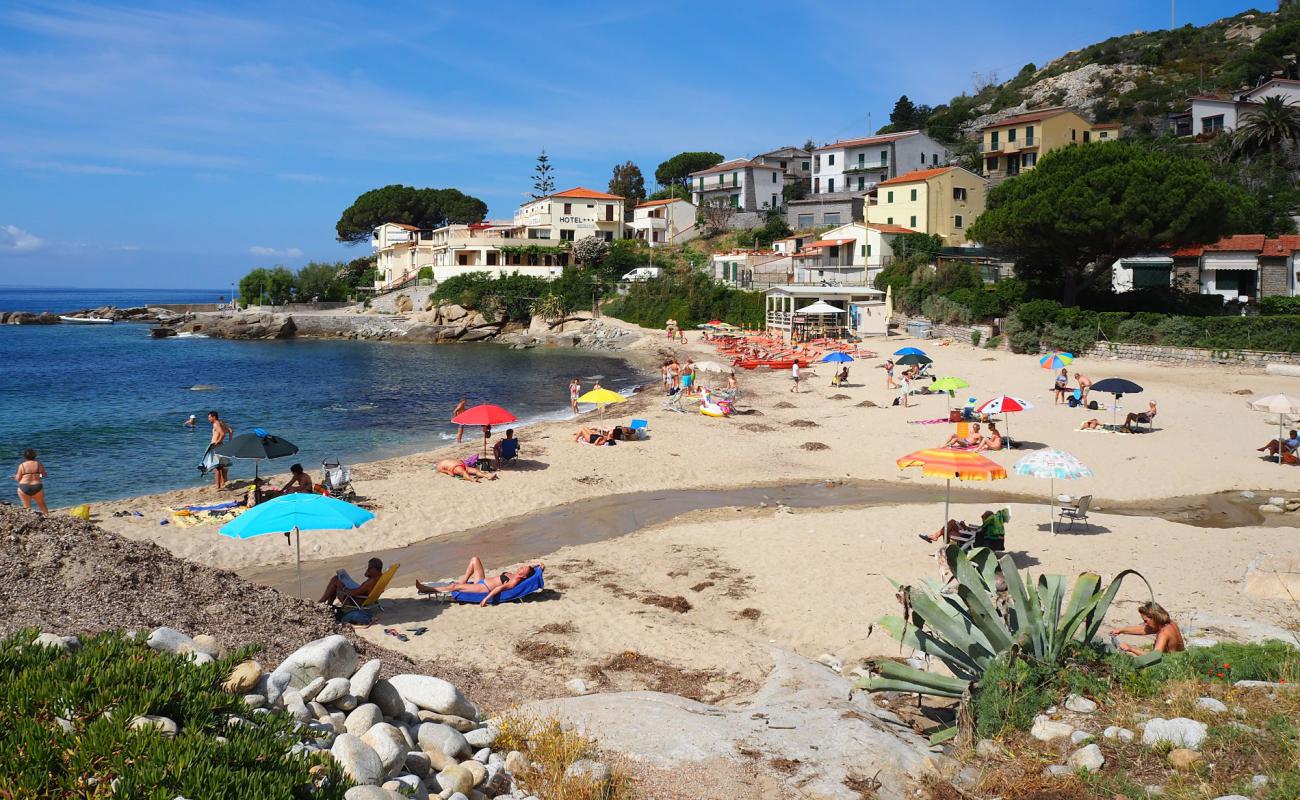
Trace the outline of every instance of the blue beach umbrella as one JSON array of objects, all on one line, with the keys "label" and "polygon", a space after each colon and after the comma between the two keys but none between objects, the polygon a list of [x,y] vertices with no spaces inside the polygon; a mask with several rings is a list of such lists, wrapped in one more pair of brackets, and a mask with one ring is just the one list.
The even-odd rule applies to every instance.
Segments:
[{"label": "blue beach umbrella", "polygon": [[1053,352],[1042,357],[1039,362],[1041,368],[1055,370],[1070,365],[1075,358],[1072,354],[1064,352]]},{"label": "blue beach umbrella", "polygon": [[826,363],[842,363],[855,361],[854,358],[846,353],[839,351],[836,351],[829,353],[821,359],[821,362]]},{"label": "blue beach umbrella", "polygon": [[220,528],[221,535],[237,539],[247,539],[267,534],[293,532],[295,540],[295,554],[298,584],[298,595],[302,596],[300,549],[300,531],[305,530],[341,530],[357,528],[374,519],[375,515],[371,512],[341,500],[317,494],[296,493],[278,497],[257,505]]},{"label": "blue beach umbrella", "polygon": [[893,354],[897,356],[908,355],[927,355],[921,349],[913,347],[904,347]]}]

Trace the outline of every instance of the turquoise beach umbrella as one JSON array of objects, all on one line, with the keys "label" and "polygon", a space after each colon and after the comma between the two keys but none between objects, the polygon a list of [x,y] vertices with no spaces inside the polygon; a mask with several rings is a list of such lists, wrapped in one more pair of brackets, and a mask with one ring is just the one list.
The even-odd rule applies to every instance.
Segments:
[{"label": "turquoise beach umbrella", "polygon": [[300,531],[305,530],[341,530],[357,528],[374,519],[375,515],[371,512],[341,500],[317,494],[296,493],[278,497],[257,505],[220,528],[221,535],[237,539],[247,539],[267,534],[293,532],[295,540],[295,554],[298,584],[298,595],[302,596],[300,546]]},{"label": "turquoise beach umbrella", "polygon": [[1041,368],[1056,370],[1071,364],[1075,357],[1072,354],[1064,352],[1054,352],[1043,356],[1039,362]]}]

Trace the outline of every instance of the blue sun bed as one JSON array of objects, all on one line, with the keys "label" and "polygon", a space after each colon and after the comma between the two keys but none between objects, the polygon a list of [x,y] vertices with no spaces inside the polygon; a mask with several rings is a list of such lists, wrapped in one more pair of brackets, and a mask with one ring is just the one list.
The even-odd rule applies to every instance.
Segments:
[{"label": "blue sun bed", "polygon": [[[539,567],[534,569],[534,573],[514,587],[505,590],[492,599],[491,604],[495,605],[503,602],[520,601],[528,595],[544,588],[544,569]],[[450,597],[454,602],[479,604],[486,596],[486,592],[473,593],[465,592],[453,592]]]}]

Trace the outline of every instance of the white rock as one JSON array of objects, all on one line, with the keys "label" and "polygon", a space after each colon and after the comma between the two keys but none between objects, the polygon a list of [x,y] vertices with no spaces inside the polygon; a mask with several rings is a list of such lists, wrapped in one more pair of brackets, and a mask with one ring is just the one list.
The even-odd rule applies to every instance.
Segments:
[{"label": "white rock", "polygon": [[489,723],[483,727],[472,730],[464,734],[464,737],[469,746],[474,749],[490,747],[499,734],[499,728],[495,721]]},{"label": "white rock", "polygon": [[1109,726],[1103,732],[1103,737],[1109,739],[1118,739],[1124,742],[1131,742],[1134,738],[1134,733],[1130,730],[1116,726]]},{"label": "white rock", "polygon": [[612,774],[608,766],[600,762],[590,759],[579,759],[571,764],[565,771],[565,778],[571,779],[585,780],[600,786],[608,784],[612,778]]},{"label": "white rock", "polygon": [[286,672],[291,675],[290,686],[296,688],[305,686],[318,677],[330,678],[351,676],[357,670],[357,656],[355,650],[345,637],[336,634],[308,643],[290,655],[276,668],[275,672]]},{"label": "white rock", "polygon": [[479,762],[472,760],[467,760],[460,763],[460,766],[471,774],[474,786],[479,786],[486,780],[487,774],[486,766]]},{"label": "white rock", "polygon": [[1083,730],[1075,730],[1070,737],[1071,743],[1076,745],[1081,743],[1088,739],[1093,738],[1092,734]]},{"label": "white rock", "polygon": [[245,694],[242,698],[247,706],[252,709],[265,707],[267,700],[264,695],[256,694]]},{"label": "white rock", "polygon": [[1274,505],[1283,506],[1287,503],[1286,498],[1281,496],[1270,496],[1267,502]]},{"label": "white rock", "polygon": [[1241,689],[1259,689],[1294,691],[1300,684],[1295,684],[1253,680],[1239,680],[1234,682],[1234,687]]},{"label": "white rock", "polygon": [[1252,777],[1251,782],[1254,789],[1259,789],[1265,786],[1269,783],[1269,779],[1266,775],[1258,774]]},{"label": "white rock", "polygon": [[468,793],[473,791],[474,783],[472,774],[466,769],[459,765],[451,765],[439,772],[436,779],[439,787],[445,792],[458,793]]},{"label": "white rock", "polygon": [[1056,765],[1050,765],[1044,769],[1043,774],[1046,777],[1062,777],[1071,775],[1073,772],[1070,767],[1058,764]]},{"label": "white rock", "polygon": [[350,684],[349,693],[356,697],[360,702],[367,700],[382,667],[382,662],[378,659],[371,659],[356,670],[349,680]]},{"label": "white rock", "polygon": [[313,718],[320,721],[328,722],[330,719],[330,713],[323,705],[316,701],[312,701],[306,704]]},{"label": "white rock", "polygon": [[1216,639],[1205,637],[1190,637],[1185,640],[1186,647],[1191,648],[1209,648],[1217,646],[1220,642]]},{"label": "white rock", "polygon": [[324,677],[317,677],[309,682],[304,686],[297,690],[303,702],[306,703],[315,700],[321,689],[325,686],[326,680]]},{"label": "white rock", "polygon": [[73,635],[61,637],[68,649],[75,652],[80,649],[81,645],[80,637]]},{"label": "white rock", "polygon": [[390,776],[395,775],[404,767],[407,750],[406,740],[398,729],[389,723],[381,722],[374,725],[360,737],[362,741],[372,748],[379,757],[384,768],[385,774]]},{"label": "white rock", "polygon": [[205,652],[191,651],[185,655],[192,665],[200,666],[215,663],[214,657]]},{"label": "white rock", "polygon": [[452,728],[438,723],[427,722],[420,725],[417,734],[417,739],[421,749],[427,753],[435,752],[458,758],[464,756],[468,756],[470,752],[470,746],[465,736]]},{"label": "white rock", "polygon": [[487,765],[492,751],[488,747],[483,747],[473,754],[472,759],[477,762],[482,764]]},{"label": "white rock", "polygon": [[451,714],[476,720],[480,714],[478,708],[466,698],[457,687],[447,681],[429,676],[404,674],[391,677],[388,681],[404,699],[414,704],[420,708],[444,714]]},{"label": "white rock", "polygon": [[1143,731],[1143,744],[1150,747],[1166,742],[1176,748],[1198,749],[1206,738],[1208,726],[1204,723],[1186,718],[1163,719],[1158,717],[1150,720],[1145,724]]},{"label": "white rock", "polygon": [[41,633],[34,638],[31,644],[38,647],[45,647],[67,652],[70,648],[64,638],[56,634],[47,632]]},{"label": "white rock", "polygon": [[167,652],[178,654],[189,651],[193,643],[193,639],[187,635],[175,629],[163,626],[155,629],[146,640],[146,645],[155,651]]},{"label": "white rock", "polygon": [[315,701],[324,705],[328,705],[348,694],[349,694],[350,682],[348,678],[333,678],[326,681],[315,697]]},{"label": "white rock", "polygon": [[395,780],[400,784],[397,789],[399,796],[413,800],[428,800],[429,796],[429,791],[426,785],[419,777],[409,774],[399,775]]},{"label": "white rock", "polygon": [[292,676],[287,673],[274,673],[264,677],[266,681],[265,688],[265,692],[267,699],[267,705],[273,707],[280,704],[282,701],[284,692],[288,689]]},{"label": "white rock", "polygon": [[376,724],[382,722],[384,715],[378,706],[372,703],[368,703],[359,706],[346,716],[345,727],[348,733],[359,737]]},{"label": "white rock", "polygon": [[1077,694],[1072,694],[1067,697],[1065,704],[1066,709],[1073,712],[1083,714],[1090,714],[1095,712],[1098,708],[1098,704],[1092,700]]},{"label": "white rock", "polygon": [[1234,794],[1232,795],[1225,795],[1214,798],[1214,800],[1251,800],[1243,795]]},{"label": "white rock", "polygon": [[1261,513],[1272,514],[1278,513],[1276,514],[1284,513],[1285,510],[1283,506],[1269,503],[1259,505],[1258,509]]},{"label": "white rock", "polygon": [[75,732],[75,726],[68,720],[60,717],[56,717],[55,720],[56,723],[64,733],[70,734]]},{"label": "white rock", "polygon": [[505,757],[505,767],[507,771],[513,775],[525,775],[529,770],[531,765],[528,757],[524,752],[513,750],[507,753]]},{"label": "white rock", "polygon": [[1067,763],[1074,770],[1098,771],[1104,765],[1105,759],[1098,745],[1090,744],[1078,750],[1068,758]]},{"label": "white rock", "polygon": [[386,790],[376,785],[359,785],[348,789],[344,796],[344,800],[392,800],[392,795]]},{"label": "white rock", "polygon": [[405,712],[404,700],[396,688],[388,680],[380,679],[374,683],[368,697],[369,702],[378,706],[382,711],[384,716],[397,717]]},{"label": "white rock", "polygon": [[345,694],[332,703],[333,707],[342,712],[349,712],[355,709],[360,703],[356,697],[350,694]]},{"label": "white rock", "polygon": [[348,733],[337,735],[330,752],[348,777],[358,784],[367,785],[379,785],[384,779],[384,770],[382,761],[376,752],[358,737]]},{"label": "white rock", "polygon": [[1198,709],[1204,710],[1216,714],[1227,713],[1228,707],[1216,698],[1208,697],[1201,697],[1196,700],[1195,705]]},{"label": "white rock", "polygon": [[167,717],[155,715],[139,715],[132,718],[128,725],[129,730],[157,730],[164,736],[170,738],[175,736],[179,730],[176,722]]},{"label": "white rock", "polygon": [[200,634],[193,637],[190,646],[192,651],[207,654],[215,659],[220,656],[220,647],[215,637],[207,634]]},{"label": "white rock", "polygon": [[294,719],[300,722],[307,723],[313,721],[315,718],[311,711],[302,700],[300,694],[294,690],[289,690],[283,695],[282,700],[286,709]]},{"label": "white rock", "polygon": [[1049,741],[1059,738],[1065,738],[1070,736],[1074,730],[1073,726],[1067,723],[1052,720],[1044,716],[1036,717],[1031,730],[1031,736],[1041,741]]},{"label": "white rock", "polygon": [[565,686],[573,695],[585,695],[591,692],[586,681],[580,678],[572,678],[566,682]]},{"label": "white rock", "polygon": [[843,665],[840,659],[831,654],[823,653],[817,657],[816,661],[825,665],[837,673],[842,672]]}]

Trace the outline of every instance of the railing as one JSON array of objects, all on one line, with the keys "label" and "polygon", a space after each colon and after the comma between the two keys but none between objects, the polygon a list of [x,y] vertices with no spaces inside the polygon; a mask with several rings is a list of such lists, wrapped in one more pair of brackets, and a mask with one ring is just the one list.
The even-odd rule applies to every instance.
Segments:
[{"label": "railing", "polygon": [[871,164],[860,163],[847,167],[843,170],[844,174],[857,174],[869,172],[886,171],[890,168],[887,163]]},{"label": "railing", "polygon": [[981,142],[980,149],[980,153],[989,153],[1000,152],[1004,149],[1002,145],[995,141],[991,143],[987,142]]},{"label": "railing", "polygon": [[789,312],[768,311],[766,315],[766,323],[768,327],[780,327],[787,328],[791,326],[793,314]]}]

